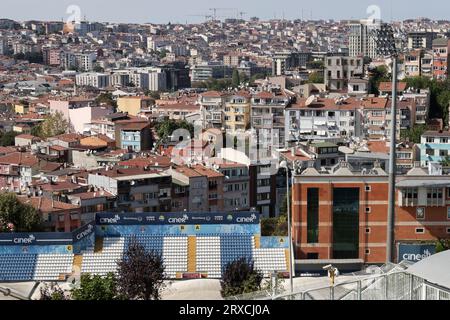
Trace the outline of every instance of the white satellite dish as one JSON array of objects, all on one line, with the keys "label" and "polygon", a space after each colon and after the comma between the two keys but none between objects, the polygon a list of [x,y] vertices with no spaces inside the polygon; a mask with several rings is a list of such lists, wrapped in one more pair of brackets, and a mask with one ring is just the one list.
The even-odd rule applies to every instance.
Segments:
[{"label": "white satellite dish", "polygon": [[315,100],[315,96],[314,95],[310,96],[307,100],[306,99],[305,106],[308,106],[312,104]]}]

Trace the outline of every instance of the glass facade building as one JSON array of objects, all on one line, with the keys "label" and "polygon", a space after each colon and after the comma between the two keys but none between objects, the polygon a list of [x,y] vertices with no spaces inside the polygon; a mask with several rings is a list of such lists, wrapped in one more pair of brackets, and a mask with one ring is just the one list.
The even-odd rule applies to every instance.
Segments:
[{"label": "glass facade building", "polygon": [[359,254],[359,188],[333,188],[333,259],[351,259],[358,258]]}]

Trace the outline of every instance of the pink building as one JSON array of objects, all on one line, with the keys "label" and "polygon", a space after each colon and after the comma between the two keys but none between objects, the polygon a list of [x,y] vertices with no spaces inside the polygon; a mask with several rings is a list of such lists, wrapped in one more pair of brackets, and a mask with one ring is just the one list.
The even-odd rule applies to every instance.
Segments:
[{"label": "pink building", "polygon": [[113,107],[111,106],[96,106],[93,99],[79,98],[75,98],[68,100],[50,100],[50,111],[53,113],[60,111],[69,122],[70,128],[70,132],[83,133],[84,125],[92,122],[92,120],[101,118],[105,116],[114,112]]}]

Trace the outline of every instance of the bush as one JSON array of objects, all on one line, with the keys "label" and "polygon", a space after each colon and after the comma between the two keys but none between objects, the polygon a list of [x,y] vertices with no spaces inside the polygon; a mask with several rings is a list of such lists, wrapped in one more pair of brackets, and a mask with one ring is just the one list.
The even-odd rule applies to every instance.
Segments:
[{"label": "bush", "polygon": [[262,273],[254,268],[254,263],[251,259],[243,258],[239,259],[227,264],[222,276],[221,283],[221,293],[222,297],[227,297],[256,291],[261,290],[261,284],[263,277]]}]

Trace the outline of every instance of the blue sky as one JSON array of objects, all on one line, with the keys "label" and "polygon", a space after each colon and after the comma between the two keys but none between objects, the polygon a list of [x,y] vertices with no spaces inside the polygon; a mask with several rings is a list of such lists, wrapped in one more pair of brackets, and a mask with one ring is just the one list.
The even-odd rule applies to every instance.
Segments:
[{"label": "blue sky", "polygon": [[80,8],[82,17],[86,16],[91,21],[132,22],[152,22],[156,23],[177,22],[181,23],[190,22],[202,22],[204,18],[189,15],[198,15],[211,14],[210,8],[214,7],[225,8],[238,8],[238,10],[226,10],[218,11],[217,15],[237,16],[236,11],[242,11],[248,13],[244,17],[257,16],[263,19],[279,18],[284,17],[288,19],[301,18],[303,8],[303,17],[317,19],[335,19],[364,18],[370,16],[366,12],[369,5],[376,5],[380,7],[382,20],[390,21],[391,17],[398,19],[425,17],[440,19],[450,19],[450,2],[446,0],[344,0],[337,1],[333,0],[243,0],[105,0],[1,0],[0,17],[18,20],[66,20],[69,15],[65,12],[70,5],[76,5]]}]

